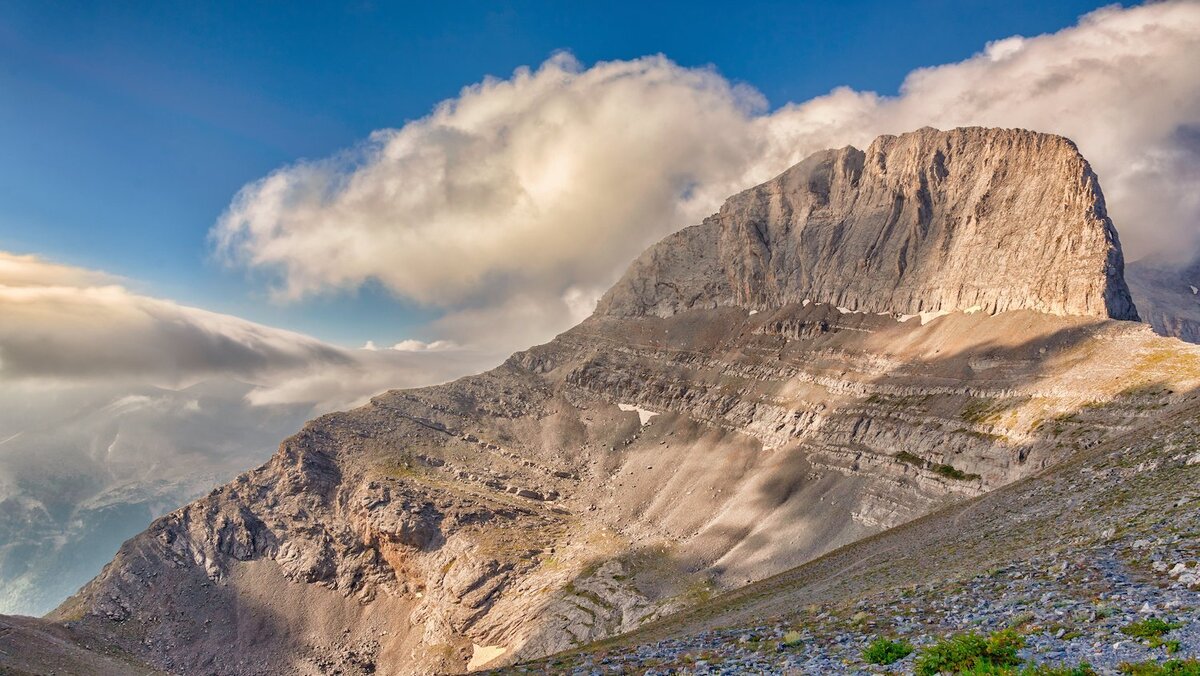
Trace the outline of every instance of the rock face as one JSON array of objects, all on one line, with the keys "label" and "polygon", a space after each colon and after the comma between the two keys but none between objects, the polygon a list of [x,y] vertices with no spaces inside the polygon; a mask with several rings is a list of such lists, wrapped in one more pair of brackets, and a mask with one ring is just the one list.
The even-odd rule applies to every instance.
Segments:
[{"label": "rock face", "polygon": [[1200,258],[1188,264],[1180,265],[1154,260],[1140,260],[1130,264],[1128,271],[1129,286],[1135,297],[1143,319],[1161,335],[1178,338],[1191,343],[1200,343]]},{"label": "rock face", "polygon": [[1121,277],[1121,254],[1094,178],[1068,141],[1023,131],[923,131],[874,143],[870,151],[827,152],[730,201],[715,218],[668,238],[639,259],[591,318],[547,344],[517,354],[493,371],[436,387],[384,393],[360,409],[316,419],[282,445],[270,462],[157,523],[125,546],[103,573],[51,616],[74,630],[104,636],[151,665],[172,671],[234,673],[434,673],[501,664],[546,655],[623,631],[945,506],[1024,477],[1154,417],[1160,408],[1200,383],[1200,354],[1126,319],[1136,316]]},{"label": "rock face", "polygon": [[851,147],[817,153],[772,180],[731,197],[714,217],[672,236],[643,255],[602,302],[601,312],[621,316],[668,315],[687,309],[735,305],[755,309],[809,301],[866,311],[904,314],[977,308],[990,313],[1021,309],[1057,314],[1137,319],[1123,276],[1123,260],[1115,229],[1107,214],[1096,176],[1073,144],[1065,138],[1020,130],[969,128],[944,132],[927,128],[906,135],[878,137],[865,152]]}]

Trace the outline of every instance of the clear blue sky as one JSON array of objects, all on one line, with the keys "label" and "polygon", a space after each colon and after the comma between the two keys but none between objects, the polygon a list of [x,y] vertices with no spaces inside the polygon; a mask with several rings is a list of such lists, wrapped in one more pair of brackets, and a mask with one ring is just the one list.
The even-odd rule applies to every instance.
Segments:
[{"label": "clear blue sky", "polygon": [[891,95],[910,69],[965,59],[994,38],[1050,32],[1074,23],[1079,15],[1106,3],[1094,1],[754,2],[583,3],[579,2],[443,3],[140,2],[104,3],[37,1],[0,4],[0,248],[102,269],[137,280],[138,290],[351,344],[399,339],[430,315],[374,291],[280,307],[265,302],[262,286],[213,262],[205,235],[240,186],[296,159],[323,157],[359,141],[375,129],[400,126],[488,74],[506,77],[519,65],[537,65],[556,50],[569,50],[584,63],[662,53],[684,66],[714,65],[725,77],[757,87],[775,106],[825,93],[839,84]]}]

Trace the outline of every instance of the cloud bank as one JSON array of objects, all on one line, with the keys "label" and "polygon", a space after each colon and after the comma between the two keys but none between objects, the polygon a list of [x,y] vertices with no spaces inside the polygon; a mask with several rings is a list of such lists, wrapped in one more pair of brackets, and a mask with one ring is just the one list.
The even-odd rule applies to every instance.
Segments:
[{"label": "cloud bank", "polygon": [[253,404],[310,404],[320,410],[352,406],[383,389],[436,383],[499,362],[500,355],[456,350],[444,342],[382,352],[343,349],[304,335],[131,292],[104,273],[57,264],[39,258],[0,252],[0,373],[0,382],[10,391],[17,387],[56,389],[95,384],[179,388],[209,379],[230,378],[255,386],[245,397]]},{"label": "cloud bank", "polygon": [[595,300],[646,245],[715,211],[724,197],[772,176],[816,150],[850,144],[863,147],[879,134],[897,133],[928,125],[944,128],[967,125],[1022,127],[1063,134],[1076,141],[1099,174],[1130,259],[1162,251],[1195,251],[1200,214],[1200,60],[1200,3],[1170,2],[1137,7],[1100,9],[1058,33],[996,41],[966,61],[912,71],[894,98],[843,88],[811,100],[769,110],[761,94],[728,81],[711,69],[684,69],[661,56],[582,67],[568,55],[558,54],[535,69],[518,69],[510,79],[487,79],[438,106],[428,117],[374,134],[361,145],[333,158],[287,166],[243,189],[211,232],[216,249],[228,262],[273,273],[277,297],[291,300],[379,282],[398,296],[446,309],[439,334],[462,343],[520,345],[546,338],[590,313]]}]

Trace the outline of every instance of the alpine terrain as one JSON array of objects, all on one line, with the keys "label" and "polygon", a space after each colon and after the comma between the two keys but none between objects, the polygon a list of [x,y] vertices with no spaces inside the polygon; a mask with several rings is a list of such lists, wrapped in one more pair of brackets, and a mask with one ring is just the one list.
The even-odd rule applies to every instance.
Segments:
[{"label": "alpine terrain", "polygon": [[[453,673],[525,663],[634,631],[618,642],[534,664],[531,669],[623,670],[670,668],[823,672],[865,669],[858,652],[875,633],[894,632],[928,644],[938,632],[1003,625],[1032,608],[1050,607],[1064,591],[1031,585],[1052,567],[1084,596],[1104,593],[1118,614],[1139,612],[1097,585],[1147,576],[1185,596],[1196,554],[1196,425],[1200,350],[1143,324],[1125,278],[1122,250],[1096,176],[1071,140],[1023,129],[923,129],[856,147],[819,152],[771,180],[729,198],[716,214],[667,238],[640,256],[582,324],[488,372],[434,387],[382,393],[361,409],[318,417],[282,443],[269,462],[158,521],[125,544],[100,575],[42,620],[10,618],[0,628],[0,669],[216,674]],[[1178,611],[1197,599],[1155,597],[1146,603]],[[1155,325],[1171,327],[1170,302],[1155,300]],[[1200,650],[1194,628],[1180,649]],[[974,616],[967,606],[990,599]],[[1040,614],[1025,625],[1049,626]]]}]

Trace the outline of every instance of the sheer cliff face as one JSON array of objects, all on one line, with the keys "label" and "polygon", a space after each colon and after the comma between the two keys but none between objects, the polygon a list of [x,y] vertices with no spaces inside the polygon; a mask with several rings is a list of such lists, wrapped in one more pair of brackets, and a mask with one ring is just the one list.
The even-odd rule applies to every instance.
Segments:
[{"label": "sheer cliff face", "polygon": [[682,310],[733,305],[758,309],[807,300],[857,310],[903,314],[976,309],[991,313],[1023,309],[1055,314],[1137,319],[1123,276],[1123,261],[1116,232],[1107,216],[1096,176],[1069,139],[1026,131],[971,128],[943,132],[927,128],[912,133],[878,138],[865,152],[849,147],[815,154],[774,179],[730,198],[716,215],[663,241],[641,257],[601,303],[601,313],[623,316],[669,315]]},{"label": "sheer cliff face", "polygon": [[52,616],[76,629],[105,636],[156,666],[175,671],[233,673],[444,673],[545,655],[618,633],[727,589],[803,563],[852,541],[1038,471],[1085,447],[1153,420],[1164,406],[1200,385],[1200,350],[1160,338],[1140,323],[1110,320],[1136,316],[1121,275],[1121,254],[1094,177],[1067,140],[1022,131],[924,131],[877,141],[866,153],[848,149],[818,154],[775,180],[732,198],[714,218],[672,236],[643,255],[588,320],[549,343],[517,354],[493,371],[435,387],[382,394],[366,407],[316,419],[282,445],[272,461],[157,523],[125,545],[107,569]]}]

